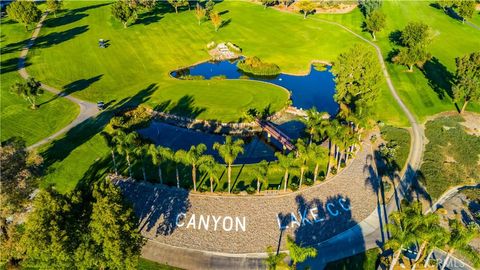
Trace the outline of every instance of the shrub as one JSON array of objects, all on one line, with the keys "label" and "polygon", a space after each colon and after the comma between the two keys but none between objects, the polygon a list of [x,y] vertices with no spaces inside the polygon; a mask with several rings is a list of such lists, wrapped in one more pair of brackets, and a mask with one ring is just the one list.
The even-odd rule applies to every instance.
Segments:
[{"label": "shrub", "polygon": [[208,50],[215,48],[216,47],[216,43],[213,41],[207,44],[207,49],[210,49]]},{"label": "shrub", "polygon": [[238,188],[236,187],[232,189],[232,193],[234,194],[238,194],[242,191]]},{"label": "shrub", "polygon": [[276,64],[270,63],[264,63],[257,57],[250,57],[252,58],[247,58],[238,62],[237,67],[244,72],[250,74],[264,76],[274,76],[280,74],[280,69]]},{"label": "shrub", "polygon": [[242,75],[238,78],[241,79],[248,79],[246,80],[250,79],[249,76],[245,75]]},{"label": "shrub", "polygon": [[331,173],[332,175],[336,175],[337,174],[337,170],[336,167],[332,167],[334,168],[331,168]]},{"label": "shrub", "polygon": [[318,71],[326,71],[327,69],[327,65],[322,63],[314,63],[313,66],[314,69]]},{"label": "shrub", "polygon": [[201,185],[198,189],[199,191],[203,193],[204,192],[206,192],[210,190],[210,188],[205,184]]},{"label": "shrub", "polygon": [[239,53],[242,52],[241,48],[234,44],[230,42],[227,42],[226,45],[231,51]]},{"label": "shrub", "polygon": [[211,77],[211,80],[223,80],[227,79],[226,75],[217,75],[219,76],[215,76]]},{"label": "shrub", "polygon": [[305,182],[304,180],[305,185],[310,186],[311,186],[315,183],[314,182],[312,178],[305,178]]},{"label": "shrub", "polygon": [[149,109],[144,106],[139,106],[139,107],[123,112],[116,116],[111,119],[110,122],[111,126],[116,129],[117,128],[128,129],[126,130],[136,129],[147,126],[151,119],[151,113]]},{"label": "shrub", "polygon": [[256,193],[256,189],[252,186],[249,186],[246,190],[246,191],[248,194],[252,194]]},{"label": "shrub", "polygon": [[204,76],[200,75],[184,75],[180,77],[180,79],[187,80],[204,80],[205,78]]},{"label": "shrub", "polygon": [[291,183],[290,185],[290,189],[293,191],[295,191],[299,189],[299,185],[296,183]]},{"label": "shrub", "polygon": [[384,189],[385,192],[389,192],[391,189],[391,185],[389,181],[382,181],[382,182]]}]

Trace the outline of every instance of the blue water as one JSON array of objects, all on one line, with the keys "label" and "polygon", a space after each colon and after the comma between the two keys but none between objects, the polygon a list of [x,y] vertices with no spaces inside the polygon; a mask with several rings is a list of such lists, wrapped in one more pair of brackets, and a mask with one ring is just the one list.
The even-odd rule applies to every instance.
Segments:
[{"label": "blue water", "polygon": [[[310,74],[300,76],[284,74],[269,78],[246,75],[252,80],[268,82],[285,88],[291,92],[292,105],[298,108],[307,109],[314,107],[319,111],[323,111],[327,112],[331,115],[335,115],[339,107],[333,98],[335,91],[334,77],[329,66],[323,71],[319,71],[310,66]],[[205,62],[183,70],[171,72],[173,77],[178,77],[182,74],[201,75],[208,79],[217,76],[224,75],[228,79],[238,79],[242,76],[247,76],[236,68],[237,61],[221,61],[219,62]]]},{"label": "blue water", "polygon": [[[216,151],[213,150],[213,146],[214,142],[225,143],[225,136],[214,134],[210,134],[184,128],[174,126],[156,121],[154,121],[147,127],[136,131],[141,135],[141,136],[150,140],[156,145],[161,145],[165,147],[168,147],[176,151],[182,149],[187,150],[193,145],[197,145],[201,143],[205,144],[207,147],[205,154],[213,155],[218,162],[223,162]],[[279,143],[273,140],[269,143],[256,136],[251,137],[244,137],[244,154],[239,155],[235,162],[237,164],[245,164],[256,163],[263,160],[272,161],[277,159],[274,157],[275,147],[282,147]]]}]

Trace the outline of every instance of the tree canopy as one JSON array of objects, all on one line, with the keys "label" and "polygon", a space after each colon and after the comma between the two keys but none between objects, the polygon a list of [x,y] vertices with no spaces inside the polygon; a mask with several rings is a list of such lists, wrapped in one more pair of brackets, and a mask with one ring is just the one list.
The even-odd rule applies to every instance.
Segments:
[{"label": "tree canopy", "polygon": [[461,110],[462,113],[465,109],[469,101],[480,101],[480,52],[473,52],[473,53],[466,55],[462,57],[456,58],[456,71],[454,83],[453,88],[454,97],[456,102],[463,102],[464,104]]},{"label": "tree canopy", "polygon": [[62,8],[63,4],[63,1],[61,0],[47,0],[46,3],[47,7],[50,12],[53,12],[55,17],[56,17],[58,11]]},{"label": "tree canopy", "polygon": [[336,88],[335,100],[339,103],[345,105],[345,109],[349,110],[358,118],[364,118],[368,116],[369,110],[373,105],[377,99],[380,88],[380,84],[383,78],[380,65],[375,53],[366,46],[362,45],[353,47],[346,52],[342,53],[332,67],[332,71],[335,76]]},{"label": "tree canopy", "polygon": [[134,6],[130,5],[129,4],[129,3],[123,0],[117,0],[111,7],[111,12],[112,16],[122,22],[122,23],[125,29],[127,27],[128,23],[133,23],[137,18],[137,13]]},{"label": "tree canopy", "polygon": [[359,0],[360,9],[364,15],[366,17],[367,17],[374,11],[378,9],[382,6],[382,1],[380,0]]},{"label": "tree canopy", "polygon": [[376,40],[376,38],[375,33],[381,31],[386,25],[386,15],[380,11],[376,10],[366,17],[365,24],[365,29],[370,32],[371,32],[374,40]]},{"label": "tree canopy", "polygon": [[17,0],[8,5],[6,9],[8,16],[12,19],[23,24],[28,32],[28,26],[33,23],[39,21],[41,16],[41,12],[34,1],[22,0]]}]

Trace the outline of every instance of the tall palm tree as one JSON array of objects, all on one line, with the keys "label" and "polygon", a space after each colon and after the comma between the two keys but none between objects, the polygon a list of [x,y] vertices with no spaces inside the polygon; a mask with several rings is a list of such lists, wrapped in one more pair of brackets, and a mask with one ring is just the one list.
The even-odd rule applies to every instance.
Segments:
[{"label": "tall palm tree", "polygon": [[284,170],[284,191],[288,190],[287,189],[287,184],[289,176],[289,172],[293,167],[294,169],[295,162],[295,158],[292,152],[287,155],[285,155],[279,152],[276,152],[275,155],[277,157],[278,161],[278,166]]},{"label": "tall palm tree", "polygon": [[138,135],[136,132],[132,132],[128,133],[128,134],[121,130],[118,130],[114,135],[113,139],[117,146],[117,151],[122,154],[125,155],[127,162],[128,166],[129,176],[132,177],[131,162],[130,158],[133,153],[138,141]]},{"label": "tall palm tree", "polygon": [[213,149],[218,151],[219,154],[224,160],[227,165],[228,187],[228,193],[232,192],[231,191],[231,168],[233,163],[239,154],[244,153],[244,147],[243,149],[244,142],[240,139],[233,141],[231,136],[226,136],[225,144],[221,144],[217,142],[213,145]]},{"label": "tall palm tree", "polygon": [[359,137],[354,133],[353,129],[349,129],[347,128],[345,139],[345,143],[344,147],[345,151],[344,155],[345,157],[345,164],[347,164],[349,156],[352,154],[357,144],[358,145],[360,142]]},{"label": "tall palm tree", "polygon": [[284,260],[287,255],[286,253],[275,253],[272,246],[268,246],[267,249],[268,256],[265,260],[268,270],[287,269],[288,269],[288,265],[284,262]]},{"label": "tall palm tree", "polygon": [[206,156],[205,157],[205,161],[199,165],[199,167],[200,171],[206,174],[209,179],[210,183],[210,190],[213,194],[213,185],[215,181],[218,185],[219,179],[219,175],[223,168],[220,164],[218,164],[212,156],[208,155]]},{"label": "tall palm tree", "polygon": [[311,108],[306,111],[307,116],[303,121],[306,126],[307,133],[310,135],[309,142],[309,144],[312,143],[313,139],[318,136],[317,129],[319,122],[320,124],[321,116],[320,114],[315,107]]},{"label": "tall palm tree", "polygon": [[118,175],[117,165],[116,163],[116,159],[115,155],[116,145],[114,141],[114,136],[111,136],[113,135],[107,132],[103,131],[102,130],[101,134],[105,141],[109,149],[110,149],[113,163],[115,175]]},{"label": "tall palm tree", "polygon": [[195,192],[197,189],[196,184],[197,176],[196,178],[197,172],[197,167],[201,164],[206,161],[206,156],[203,155],[207,148],[205,144],[200,144],[196,146],[192,145],[188,151],[181,151],[179,155],[179,158],[186,164],[191,166],[192,168],[192,178],[194,189]]},{"label": "tall palm tree", "polygon": [[146,170],[146,164],[150,156],[149,153],[149,145],[145,145],[147,144],[139,146],[134,150],[135,155],[139,158],[142,165],[141,167],[142,169],[142,173],[144,181],[147,181]]},{"label": "tall palm tree", "polygon": [[328,150],[320,145],[314,144],[313,144],[307,149],[309,150],[310,160],[314,162],[315,163],[314,176],[314,182],[316,182],[318,177],[319,169],[320,164],[328,158]]},{"label": "tall palm tree", "polygon": [[404,211],[400,211],[394,212],[389,216],[391,223],[387,224],[387,228],[390,233],[391,237],[385,244],[385,248],[394,250],[393,258],[389,269],[392,270],[396,264],[400,257],[402,251],[404,247],[407,247],[415,243],[416,238],[413,231],[418,223],[418,219],[410,217],[407,213],[412,213],[409,211]]},{"label": "tall palm tree", "polygon": [[181,149],[179,150],[173,153],[173,154],[171,158],[171,161],[174,162],[175,166],[175,172],[176,178],[177,188],[180,188],[180,183],[179,166],[180,164],[184,163],[183,157],[186,155],[186,151]]},{"label": "tall palm tree", "polygon": [[449,220],[450,232],[450,236],[447,244],[448,248],[448,252],[446,257],[442,265],[441,270],[444,270],[450,259],[452,254],[456,250],[462,250],[466,248],[471,240],[477,236],[479,232],[475,224],[471,224],[465,227],[460,221],[456,219],[451,219],[453,220]]},{"label": "tall palm tree", "polygon": [[268,162],[264,160],[263,160],[259,163],[258,163],[252,171],[253,174],[257,183],[257,193],[260,193],[260,185],[263,184],[265,185],[268,184]]},{"label": "tall palm tree", "polygon": [[331,121],[329,126],[326,131],[327,135],[329,139],[329,154],[327,166],[327,172],[326,177],[330,174],[332,160],[332,156],[335,161],[336,157],[336,146],[337,138],[341,126],[337,119],[335,119]]},{"label": "tall palm tree", "polygon": [[289,251],[289,255],[292,262],[292,269],[296,269],[297,264],[302,262],[311,257],[313,258],[317,256],[317,251],[315,248],[311,247],[302,247],[296,244],[292,237],[288,234],[287,241],[287,248]]},{"label": "tall palm tree", "polygon": [[149,150],[149,155],[151,156],[153,164],[158,167],[158,174],[160,183],[163,184],[163,177],[162,170],[161,166],[163,162],[173,159],[174,154],[172,150],[169,148],[161,146],[156,147],[155,145],[151,144],[150,143]]},{"label": "tall palm tree", "polygon": [[296,164],[297,166],[300,170],[300,180],[299,187],[300,189],[302,185],[305,172],[309,169],[308,162],[310,161],[311,155],[309,155],[309,152],[307,146],[303,141],[303,140],[299,139],[296,145],[297,150],[296,153]]}]

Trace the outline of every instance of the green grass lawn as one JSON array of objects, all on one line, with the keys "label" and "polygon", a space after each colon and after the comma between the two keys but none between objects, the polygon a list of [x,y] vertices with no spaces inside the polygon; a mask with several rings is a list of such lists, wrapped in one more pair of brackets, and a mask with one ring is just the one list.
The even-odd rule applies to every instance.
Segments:
[{"label": "green grass lawn", "polygon": [[[308,71],[309,63],[315,59],[331,61],[349,46],[338,46],[339,43],[353,45],[360,40],[338,27],[316,22],[303,20],[301,16],[270,10],[264,10],[261,6],[243,2],[224,2],[217,5],[218,10],[224,12],[223,19],[228,23],[216,33],[209,21],[198,25],[192,11],[184,11],[177,14],[159,9],[157,15],[141,15],[137,23],[125,29],[110,16],[110,6],[96,2],[79,2],[72,1],[64,3],[68,11],[56,18],[50,17],[43,28],[38,43],[29,58],[29,71],[39,78],[59,88],[65,88],[75,96],[92,101],[102,100],[106,101],[117,100],[134,95],[153,84],[156,88],[145,101],[148,105],[155,107],[166,102],[177,103],[182,97],[189,96],[192,107],[205,109],[196,116],[203,119],[217,119],[227,121],[238,120],[239,114],[243,114],[246,108],[254,107],[261,108],[271,103],[274,110],[284,106],[287,98],[283,90],[278,87],[254,81],[180,81],[170,77],[169,72],[178,68],[209,59],[206,46],[210,41],[230,41],[239,45],[246,56],[258,56],[264,61],[278,64],[284,72],[295,73],[304,73]],[[100,37],[110,41],[108,49],[100,49],[97,42]],[[283,38],[289,32],[289,39]]]},{"label": "green grass lawn", "polygon": [[[480,46],[480,31],[451,18],[440,10],[429,5],[434,2],[422,1],[384,1],[381,9],[387,16],[387,28],[377,34],[378,44],[381,48],[387,63],[387,67],[392,78],[394,84],[402,99],[420,121],[424,121],[426,117],[443,111],[452,111],[456,109],[451,99],[450,84],[446,78],[450,78],[455,71],[455,58],[477,50]],[[406,67],[388,63],[388,55],[396,46],[388,39],[391,32],[402,30],[409,21],[421,21],[429,25],[433,29],[434,39],[429,49],[435,59],[426,65],[423,71],[417,69],[412,73],[406,72]],[[341,23],[367,38],[371,39],[370,34],[362,31],[363,14],[357,9],[350,13],[342,15],[323,14],[315,15],[316,17]],[[377,104],[377,111],[379,120],[390,113],[381,111],[392,105],[387,95],[382,95],[383,101]],[[467,109],[474,111],[480,111],[480,104],[470,104]],[[480,15],[476,13],[473,20],[480,20]]]},{"label": "green grass lawn", "polygon": [[23,26],[4,18],[0,21],[2,25],[0,30],[1,40],[0,46],[1,48],[1,81],[0,85],[1,103],[1,110],[0,119],[1,125],[0,140],[2,141],[15,136],[23,137],[26,141],[27,145],[34,143],[62,128],[74,119],[79,112],[79,108],[68,100],[55,98],[51,93],[44,93],[38,100],[40,108],[33,110],[29,108],[29,103],[21,97],[9,92],[11,85],[18,81],[23,80],[16,71],[18,58],[20,51],[24,44],[26,39],[30,36],[30,32],[26,32]]}]

